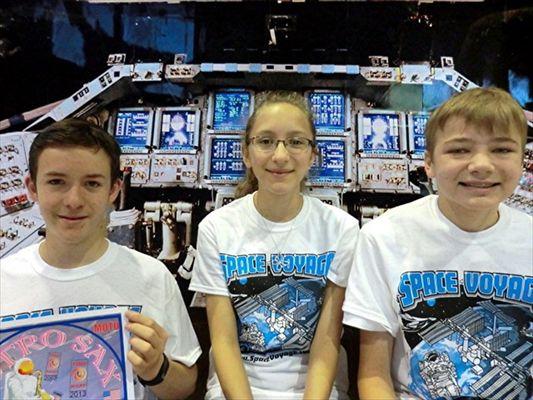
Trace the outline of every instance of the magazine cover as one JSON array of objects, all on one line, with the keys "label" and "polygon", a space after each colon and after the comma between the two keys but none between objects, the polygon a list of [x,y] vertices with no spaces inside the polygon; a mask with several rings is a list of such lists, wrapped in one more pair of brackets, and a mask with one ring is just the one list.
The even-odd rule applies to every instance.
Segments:
[{"label": "magazine cover", "polygon": [[41,400],[80,399],[102,399],[107,400],[134,399],[132,368],[125,357],[129,348],[128,335],[124,328],[125,320],[124,313],[116,309],[112,309],[56,316],[1,324],[0,329],[0,399],[37,399]]}]

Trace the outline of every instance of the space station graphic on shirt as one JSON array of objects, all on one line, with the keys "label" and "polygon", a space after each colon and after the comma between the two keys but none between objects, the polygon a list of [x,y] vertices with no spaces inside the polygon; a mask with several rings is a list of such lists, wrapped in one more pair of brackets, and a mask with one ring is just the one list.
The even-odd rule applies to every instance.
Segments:
[{"label": "space station graphic on shirt", "polygon": [[450,399],[458,396],[492,399],[531,399],[533,362],[533,277],[507,274],[473,271],[440,271],[413,271],[402,274],[398,288],[397,301],[400,307],[401,326],[410,349],[410,390],[424,398],[441,398]]},{"label": "space station graphic on shirt", "polygon": [[262,254],[230,255],[221,253],[221,260],[234,308],[237,316],[239,341],[243,358],[251,362],[263,362],[289,355],[308,352],[315,332],[323,299],[327,273],[336,252],[327,252],[322,254],[294,254],[290,253],[266,255]]}]

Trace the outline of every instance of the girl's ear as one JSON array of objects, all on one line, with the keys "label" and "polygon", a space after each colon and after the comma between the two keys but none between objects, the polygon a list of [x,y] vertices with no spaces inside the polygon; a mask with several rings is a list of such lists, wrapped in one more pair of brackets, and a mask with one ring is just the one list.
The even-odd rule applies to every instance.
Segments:
[{"label": "girl's ear", "polygon": [[243,159],[244,163],[247,168],[251,168],[251,162],[250,157],[249,150],[247,146],[243,146]]}]

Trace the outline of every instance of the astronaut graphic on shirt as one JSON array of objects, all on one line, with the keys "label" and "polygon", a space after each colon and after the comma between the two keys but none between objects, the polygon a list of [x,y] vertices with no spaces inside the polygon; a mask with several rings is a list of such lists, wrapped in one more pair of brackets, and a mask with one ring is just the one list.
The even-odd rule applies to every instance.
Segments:
[{"label": "astronaut graphic on shirt", "polygon": [[221,254],[221,262],[227,280],[228,288],[238,319],[239,340],[243,357],[252,361],[260,361],[259,354],[275,353],[279,356],[308,351],[315,331],[323,298],[327,272],[335,254],[334,250],[321,254],[299,254],[291,253],[266,255],[262,254],[233,255]]},{"label": "astronaut graphic on shirt", "polygon": [[531,311],[533,277],[473,271],[441,271],[406,271],[400,278],[397,300],[400,307],[401,327],[411,351],[409,360],[411,371],[410,389],[426,398],[452,398],[456,396],[467,396],[496,399],[526,398],[527,386],[531,384],[531,370],[533,363],[533,323]]}]

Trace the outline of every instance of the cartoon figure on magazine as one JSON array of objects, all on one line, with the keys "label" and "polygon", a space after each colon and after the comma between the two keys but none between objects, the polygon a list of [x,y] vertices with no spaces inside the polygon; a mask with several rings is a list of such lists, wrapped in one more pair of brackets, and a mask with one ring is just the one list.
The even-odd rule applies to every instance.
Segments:
[{"label": "cartoon figure on magazine", "polygon": [[42,389],[42,372],[37,370],[34,374],[34,366],[33,361],[29,358],[22,358],[17,360],[13,367],[13,371],[8,372],[6,375],[4,391],[4,400],[15,399],[26,399],[53,400],[52,396]]}]

